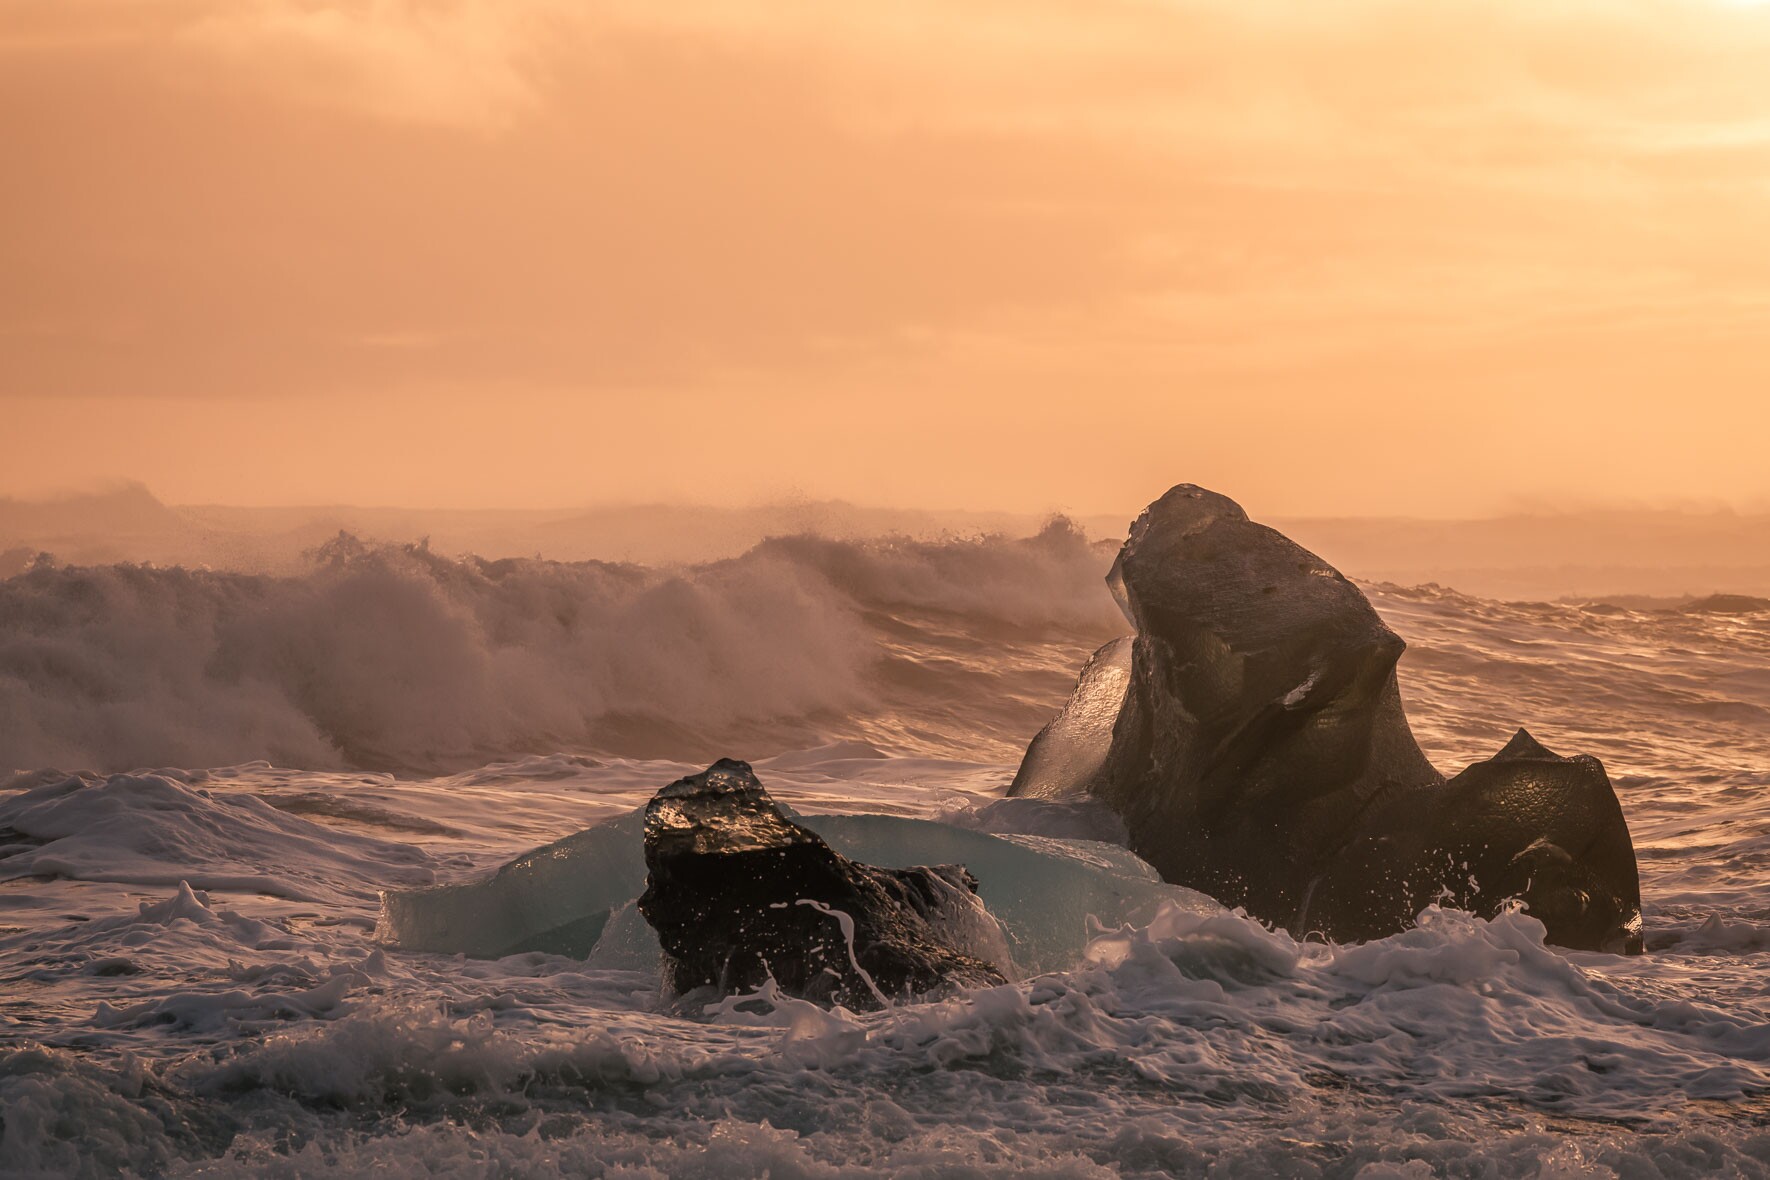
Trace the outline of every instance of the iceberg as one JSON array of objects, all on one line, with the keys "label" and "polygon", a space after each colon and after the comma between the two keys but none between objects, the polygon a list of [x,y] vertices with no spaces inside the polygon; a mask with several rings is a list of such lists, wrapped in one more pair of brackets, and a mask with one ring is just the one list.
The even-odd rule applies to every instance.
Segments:
[{"label": "iceberg", "polygon": [[747,994],[772,983],[786,996],[856,1010],[886,1007],[896,998],[928,997],[1005,983],[1015,972],[1002,930],[976,895],[976,879],[961,865],[884,868],[845,857],[815,833],[785,816],[746,763],[723,758],[701,773],[679,779],[659,791],[646,807],[645,854],[649,880],[637,908],[664,945],[664,988],[677,996]]},{"label": "iceberg", "polygon": [[1107,580],[1136,635],[1102,648],[1083,670],[1073,699],[1030,744],[1009,795],[1047,800],[1096,799],[1123,819],[1128,845],[1171,882],[1199,889],[1297,936],[1361,942],[1403,931],[1426,906],[1444,902],[1490,918],[1518,898],[1546,925],[1550,942],[1573,948],[1639,954],[1643,945],[1638,867],[1622,807],[1601,764],[1591,756],[1560,757],[1521,730],[1500,753],[1448,780],[1427,759],[1410,730],[1399,689],[1396,666],[1405,646],[1354,584],[1322,559],[1248,516],[1233,500],[1194,485],[1178,485],[1148,507],[1133,525]]},{"label": "iceberg", "polygon": [[[637,809],[523,854],[476,881],[383,892],[378,938],[399,949],[492,958],[534,951],[587,959],[592,967],[654,971],[661,965],[662,947],[634,904],[648,884],[644,855],[644,809]],[[986,833],[931,820],[881,815],[798,814],[781,809],[848,859],[886,868],[963,864],[977,882],[977,895],[1003,927],[1017,973],[1029,975],[1067,968],[1078,962],[1093,930],[1147,922],[1165,900],[1198,913],[1220,913],[1222,906],[1193,890],[1164,883],[1148,865],[1126,849],[1105,843],[1043,836]]]}]

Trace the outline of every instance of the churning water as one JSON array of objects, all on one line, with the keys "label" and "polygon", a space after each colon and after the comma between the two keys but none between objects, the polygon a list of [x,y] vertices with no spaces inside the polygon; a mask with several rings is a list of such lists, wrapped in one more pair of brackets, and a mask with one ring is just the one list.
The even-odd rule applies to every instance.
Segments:
[{"label": "churning water", "polygon": [[1649,954],[1633,960],[1545,949],[1533,919],[1428,911],[1417,930],[1362,946],[1307,945],[1210,906],[1162,905],[1131,925],[1077,932],[1075,961],[1005,986],[856,1017],[779,999],[685,1015],[664,1002],[655,971],[535,952],[488,960],[396,949],[377,941],[381,890],[468,879],[524,851],[635,808],[659,787],[723,754],[750,760],[775,797],[803,812],[868,812],[1084,836],[1061,811],[993,809],[1025,742],[1064,698],[1086,654],[1123,627],[1100,580],[1112,554],[1059,524],[1032,540],[872,543],[779,539],[730,561],[675,571],[586,563],[451,561],[421,550],[338,545],[298,578],[145,567],[36,568],[0,583],[0,767],[20,767],[0,788],[0,1175],[777,1176],[1644,1177],[1770,1173],[1770,613],[1494,603],[1435,589],[1365,588],[1410,649],[1400,668],[1414,731],[1442,770],[1494,753],[1520,724],[1557,752],[1598,754],[1617,784],[1640,854]]}]

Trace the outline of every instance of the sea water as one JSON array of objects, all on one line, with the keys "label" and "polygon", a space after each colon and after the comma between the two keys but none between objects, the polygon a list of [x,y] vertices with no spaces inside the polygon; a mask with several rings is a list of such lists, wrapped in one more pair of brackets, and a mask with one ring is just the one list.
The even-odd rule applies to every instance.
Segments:
[{"label": "sea water", "polygon": [[1598,754],[1616,782],[1639,852],[1649,953],[1636,959],[1554,950],[1524,912],[1490,921],[1429,909],[1414,930],[1362,946],[1304,944],[1196,897],[1104,894],[1050,917],[1051,940],[1008,985],[853,1016],[769,993],[686,1012],[662,994],[623,880],[610,883],[598,927],[553,950],[411,949],[391,930],[382,897],[482,880],[502,865],[631,813],[658,788],[724,754],[750,760],[773,796],[805,816],[890,816],[929,827],[835,820],[882,859],[928,844],[995,851],[984,894],[1022,863],[988,843],[1005,835],[1130,883],[1109,815],[1001,797],[1025,742],[1061,703],[1084,659],[1123,626],[1099,581],[1112,553],[1059,526],[1032,540],[855,544],[795,538],[696,569],[464,560],[373,546],[293,578],[145,567],[37,568],[0,583],[0,765],[19,769],[0,783],[0,1174],[11,1176],[980,1176],[1665,1177],[1770,1172],[1770,613],[1488,602],[1437,588],[1365,587],[1410,648],[1400,668],[1411,720],[1428,753],[1447,773],[1493,752],[1522,724],[1557,752]]}]

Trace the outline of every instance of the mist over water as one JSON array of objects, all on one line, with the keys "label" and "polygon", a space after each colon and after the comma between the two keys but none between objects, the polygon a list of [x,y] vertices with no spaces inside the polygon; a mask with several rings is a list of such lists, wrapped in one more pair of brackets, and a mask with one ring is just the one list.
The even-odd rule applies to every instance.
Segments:
[{"label": "mist over water", "polygon": [[845,542],[803,536],[765,541],[739,558],[676,569],[532,559],[446,559],[421,546],[367,545],[343,535],[315,552],[307,572],[282,576],[138,566],[36,567],[0,583],[0,696],[12,721],[0,736],[0,766],[123,769],[140,766],[217,765],[260,759],[296,767],[434,771],[471,766],[495,756],[574,748],[698,757],[734,743],[761,753],[813,736],[890,730],[887,709],[931,705],[924,744],[971,749],[1014,743],[1071,673],[1067,648],[1109,628],[1117,615],[1098,577],[1101,554],[1064,521],[1029,539]]},{"label": "mist over water", "polygon": [[[1032,537],[840,540],[808,535],[768,538],[736,558],[679,566],[442,556],[425,545],[366,543],[343,533],[307,553],[301,572],[270,574],[125,564],[69,566],[45,562],[0,582],[0,767],[122,770],[146,766],[212,766],[259,760],[292,767],[430,773],[461,770],[497,757],[567,750],[698,759],[737,749],[759,757],[824,740],[866,738],[895,753],[1014,756],[1066,693],[1085,654],[1125,627],[1100,577],[1115,548],[1057,517]],[[1749,598],[1708,610],[1702,604],[1500,603],[1442,590],[1373,586],[1371,596],[1411,646],[1403,681],[1427,742],[1447,765],[1487,755],[1519,723],[1608,752],[1635,750],[1635,728],[1593,724],[1605,710],[1654,719],[1648,758],[1722,731],[1737,734],[1730,760],[1759,749],[1770,720],[1761,701],[1764,637]],[[1633,682],[1629,663],[1651,653],[1660,674]]]},{"label": "mist over water", "polygon": [[1490,1177],[1770,1175],[1770,1012],[1761,981],[1770,961],[1770,615],[1759,602],[1507,603],[1432,586],[1365,585],[1375,607],[1406,640],[1401,684],[1421,745],[1447,771],[1493,753],[1520,724],[1560,753],[1597,753],[1616,782],[1639,851],[1649,954],[1633,960],[1547,949],[1532,918],[1429,913],[1421,929],[1358,947],[1299,945],[1240,916],[1174,911],[1097,937],[1083,958],[1053,974],[865,1017],[729,1007],[697,1020],[667,1007],[652,973],[538,953],[481,961],[378,944],[379,891],[467,879],[527,850],[638,806],[659,787],[723,754],[749,759],[774,795],[802,811],[885,812],[996,830],[1019,823],[1064,835],[1063,816],[993,808],[1027,739],[1063,700],[1088,652],[1125,627],[1101,580],[1115,549],[1058,520],[1032,535],[948,539],[775,537],[724,559],[677,565],[446,556],[433,548],[335,537],[285,572],[39,561],[0,582],[0,768],[0,862],[0,1175],[288,1175],[912,1175]]}]

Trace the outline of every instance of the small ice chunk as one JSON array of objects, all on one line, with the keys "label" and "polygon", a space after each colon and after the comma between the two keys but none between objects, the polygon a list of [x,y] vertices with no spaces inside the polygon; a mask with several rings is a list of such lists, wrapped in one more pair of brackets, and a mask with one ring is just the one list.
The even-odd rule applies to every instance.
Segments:
[{"label": "small ice chunk", "polygon": [[[536,949],[585,958],[598,968],[647,970],[656,966],[660,950],[655,936],[630,904],[645,888],[642,810],[594,826],[516,859],[478,882],[384,893],[380,937],[404,949],[494,957]],[[978,895],[1007,931],[1013,962],[1024,975],[1060,969],[1077,963],[1088,939],[1090,916],[1108,927],[1148,920],[1164,899],[1204,913],[1220,908],[1200,893],[1160,882],[1149,866],[1124,849],[1099,842],[985,833],[934,821],[882,815],[804,815],[795,817],[846,857],[878,866],[963,865],[978,879]]]}]

